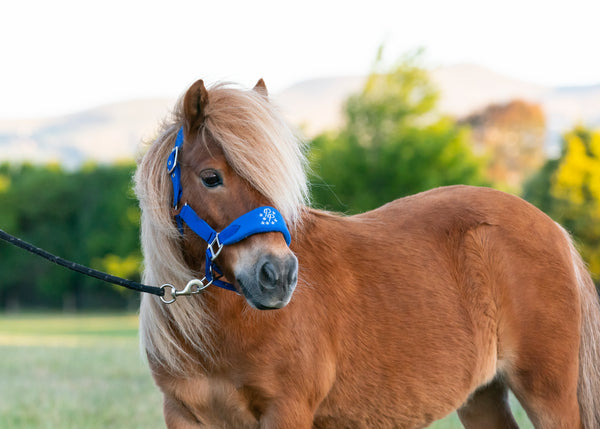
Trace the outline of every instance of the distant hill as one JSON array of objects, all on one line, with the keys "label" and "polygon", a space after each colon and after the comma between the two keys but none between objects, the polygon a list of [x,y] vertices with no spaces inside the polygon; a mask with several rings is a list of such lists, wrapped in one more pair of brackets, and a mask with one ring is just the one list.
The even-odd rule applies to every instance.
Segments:
[{"label": "distant hill", "polygon": [[134,158],[140,146],[140,141],[152,138],[162,120],[168,115],[175,99],[148,99],[123,102],[99,107],[70,115],[48,118],[40,118],[4,121],[0,120],[0,160],[43,162],[58,162],[68,167],[74,167],[90,160],[102,163]]},{"label": "distant hill", "polygon": [[511,78],[479,66],[467,64],[459,64],[433,70],[430,75],[434,83],[441,91],[440,110],[457,117],[464,117],[476,110],[482,109],[492,103],[503,103],[518,98],[536,101],[551,88]]},{"label": "distant hill", "polygon": [[[106,162],[135,158],[141,140],[148,140],[155,134],[161,121],[167,116],[176,96],[166,99],[150,99],[129,101],[103,106],[66,116],[5,121],[0,119],[0,161],[9,160],[40,162],[56,161],[72,168],[88,160]],[[553,88],[517,80],[474,65],[462,64],[436,69],[431,72],[432,79],[441,91],[440,111],[458,118],[483,108],[491,103],[501,103],[518,98],[540,103],[544,109],[548,122],[547,151],[551,154],[557,153],[560,135],[574,124],[581,123],[594,127],[600,127],[600,85],[583,87]],[[342,108],[344,100],[351,94],[361,89],[365,78],[358,76],[349,76],[317,79],[298,83],[272,96],[290,122],[310,137],[327,129],[335,129],[343,123]]]},{"label": "distant hill", "polygon": [[307,135],[311,137],[327,129],[334,129],[340,125],[343,119],[342,112],[344,101],[353,93],[360,91],[367,78],[358,76],[347,76],[316,79],[298,83],[280,92],[273,95],[275,102],[280,106],[290,123],[299,128]]},{"label": "distant hill", "polygon": [[[439,111],[460,119],[493,103],[505,103],[511,100],[520,99],[540,103],[546,115],[548,132],[546,143],[547,153],[552,156],[557,154],[560,146],[560,135],[575,124],[580,123],[593,127],[600,127],[600,85],[563,88],[555,88],[522,81],[500,74],[479,66],[468,64],[460,64],[431,70],[431,79],[441,92]],[[341,109],[344,101],[348,95],[361,89],[365,81],[364,77],[336,77],[332,78],[313,80],[298,83],[274,96],[292,123],[302,128],[308,136],[312,136],[326,129],[334,129],[342,123],[343,118]]]}]

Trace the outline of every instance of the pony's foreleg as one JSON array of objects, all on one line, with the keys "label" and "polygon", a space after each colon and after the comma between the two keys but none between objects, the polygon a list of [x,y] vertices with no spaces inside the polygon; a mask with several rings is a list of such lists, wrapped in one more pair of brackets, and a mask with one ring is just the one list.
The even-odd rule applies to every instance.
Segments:
[{"label": "pony's foreleg", "polygon": [[299,429],[309,429],[313,428],[314,412],[308,405],[304,405],[300,402],[295,402],[294,400],[286,398],[280,402],[275,402],[270,405],[260,419],[260,429],[286,429],[290,428]]}]

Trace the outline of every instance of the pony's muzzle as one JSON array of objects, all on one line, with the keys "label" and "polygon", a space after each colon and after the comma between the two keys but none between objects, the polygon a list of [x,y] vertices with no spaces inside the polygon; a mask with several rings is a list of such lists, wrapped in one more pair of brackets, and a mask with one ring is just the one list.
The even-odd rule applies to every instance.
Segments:
[{"label": "pony's muzzle", "polygon": [[239,274],[236,278],[243,294],[249,303],[254,307],[261,310],[274,309],[278,309],[283,307],[288,304],[290,300],[297,283],[298,273],[298,262],[296,257],[290,252],[283,256],[278,256],[271,254],[266,254],[259,257],[253,269]]},{"label": "pony's muzzle", "polygon": [[297,280],[297,260],[295,256],[290,255],[285,258],[278,258],[270,256],[263,256],[259,262],[259,267],[257,271],[258,280],[258,284],[262,292],[268,293],[279,288],[283,290],[295,287]]}]

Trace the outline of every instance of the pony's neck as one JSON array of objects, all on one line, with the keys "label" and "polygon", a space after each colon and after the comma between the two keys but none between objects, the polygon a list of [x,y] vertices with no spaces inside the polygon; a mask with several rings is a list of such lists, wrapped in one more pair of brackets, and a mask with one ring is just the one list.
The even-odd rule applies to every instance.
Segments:
[{"label": "pony's neck", "polygon": [[[347,217],[306,207],[302,207],[302,218],[291,230],[292,238],[290,248],[298,258],[301,274],[300,282],[305,281],[302,277],[306,275],[311,276],[311,273],[307,272],[307,267],[319,267],[318,270],[326,270],[327,265],[332,263],[346,254],[341,247],[342,242],[347,243],[348,233],[353,230],[351,217]],[[244,311],[244,306],[248,306],[241,297],[226,290],[210,287],[204,295],[208,310],[218,318],[224,316],[231,321],[231,317]],[[272,312],[258,312],[262,314],[272,316],[278,311]],[[320,275],[317,270],[314,275]],[[354,236],[355,232],[349,235]]]},{"label": "pony's neck", "polygon": [[352,221],[352,217],[346,216],[331,212],[305,207],[302,213],[302,219],[293,235],[292,244],[295,242],[301,247],[307,246],[306,240],[317,241],[325,240],[329,242],[329,234],[338,234],[346,228],[351,228]]},{"label": "pony's neck", "polygon": [[302,220],[292,237],[291,249],[298,258],[301,275],[305,281],[312,282],[314,277],[320,277],[325,272],[330,271],[331,266],[339,263],[343,264],[350,263],[355,254],[354,250],[359,250],[361,240],[365,239],[362,227],[358,229],[354,218],[324,211],[308,208],[305,212]]}]

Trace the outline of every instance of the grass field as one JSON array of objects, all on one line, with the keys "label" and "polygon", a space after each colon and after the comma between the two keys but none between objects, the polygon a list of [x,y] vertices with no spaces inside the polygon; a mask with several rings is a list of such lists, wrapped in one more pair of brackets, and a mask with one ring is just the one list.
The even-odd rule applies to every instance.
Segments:
[{"label": "grass field", "polygon": [[[97,428],[150,429],[164,428],[160,393],[153,383],[146,365],[138,349],[137,320],[136,315],[58,315],[41,314],[37,315],[0,315],[0,429],[6,429],[93,429]],[[429,427],[435,429],[458,429],[462,427],[455,413]],[[532,427],[516,401],[512,399],[514,412],[522,429]]]},{"label": "grass field", "polygon": [[162,418],[161,397],[150,376],[146,365],[139,352],[137,334],[137,317],[132,315],[94,316],[33,315],[29,316],[1,316],[0,321],[0,427],[14,429],[49,428],[91,428],[137,428],[152,429],[165,427]]}]

